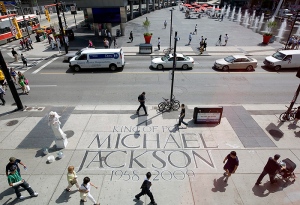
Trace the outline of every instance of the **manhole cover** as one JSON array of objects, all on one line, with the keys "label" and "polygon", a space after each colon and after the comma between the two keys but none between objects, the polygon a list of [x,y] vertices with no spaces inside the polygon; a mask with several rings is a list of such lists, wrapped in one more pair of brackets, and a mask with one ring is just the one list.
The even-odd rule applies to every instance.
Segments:
[{"label": "manhole cover", "polygon": [[11,120],[13,121],[9,121],[9,122],[5,124],[8,126],[12,126],[17,124],[18,122],[18,120]]}]

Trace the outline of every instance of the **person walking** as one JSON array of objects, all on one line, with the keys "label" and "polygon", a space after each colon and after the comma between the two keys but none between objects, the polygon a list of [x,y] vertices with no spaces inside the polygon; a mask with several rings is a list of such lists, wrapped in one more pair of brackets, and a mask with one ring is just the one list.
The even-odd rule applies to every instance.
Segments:
[{"label": "person walking", "polygon": [[105,37],[103,41],[104,45],[104,49],[105,47],[106,49],[109,48],[109,42]]},{"label": "person walking", "polygon": [[181,111],[179,117],[179,121],[177,125],[178,127],[181,126],[181,123],[185,124],[187,127],[188,125],[189,124],[183,121],[183,120],[185,116],[185,105],[183,104],[181,104]]},{"label": "person walking", "polygon": [[17,170],[17,166],[15,165],[14,165],[10,167],[10,174],[8,174],[7,179],[8,177],[8,182],[9,186],[10,186],[14,189],[18,199],[24,199],[25,197],[20,194],[19,188],[20,186],[26,190],[27,190],[31,197],[37,197],[38,195],[38,193],[34,192],[30,185],[23,179],[22,179]]},{"label": "person walking", "polygon": [[5,106],[6,101],[4,100],[5,90],[1,84],[0,87],[0,99],[2,102],[2,106]]},{"label": "person walking", "polygon": [[164,25],[165,30],[167,26],[167,21],[165,19],[164,24]]},{"label": "person walking", "polygon": [[9,160],[9,162],[6,166],[6,176],[8,176],[9,171],[12,166],[15,165],[17,168],[17,170],[20,176],[21,176],[20,169],[18,165],[19,164],[20,164],[24,167],[25,171],[27,168],[26,166],[21,160],[14,157],[10,157]]},{"label": "person walking", "polygon": [[24,40],[25,47],[26,45],[26,50],[30,50],[28,40],[26,37]]},{"label": "person walking", "polygon": [[80,186],[79,190],[81,199],[80,202],[85,202],[88,200],[85,198],[89,198],[94,204],[95,205],[100,205],[100,203],[97,203],[95,199],[93,197],[90,192],[91,188],[91,186],[95,187],[97,189],[99,188],[90,182],[90,178],[89,177],[85,177],[83,180],[83,184]]},{"label": "person walking", "polygon": [[94,47],[93,43],[90,39],[89,41],[88,46],[90,48]]},{"label": "person walking", "polygon": [[153,196],[152,192],[150,191],[152,184],[150,180],[151,176],[151,173],[149,172],[146,173],[146,178],[141,186],[140,190],[141,189],[142,189],[140,193],[136,195],[135,194],[135,199],[138,200],[140,200],[140,197],[146,194],[150,199],[151,201],[150,203],[154,205],[156,205],[156,203]]},{"label": "person walking", "polygon": [[60,48],[61,49],[60,37],[59,39],[57,36],[56,41],[56,42],[59,53],[61,52]]},{"label": "person walking", "polygon": [[271,184],[278,182],[274,179],[277,172],[278,171],[282,168],[281,167],[279,163],[277,161],[280,157],[280,155],[279,154],[275,154],[274,157],[275,158],[269,157],[267,164],[265,166],[263,171],[260,175],[255,184],[255,185],[259,185],[266,174],[268,174],[270,179]]},{"label": "person walking", "polygon": [[67,45],[68,48],[69,46],[69,39],[67,35],[64,36],[64,37],[66,45]]},{"label": "person walking", "polygon": [[204,41],[203,46],[203,50],[206,51],[207,45],[207,38],[205,38]]},{"label": "person walking", "polygon": [[224,167],[222,168],[226,171],[225,172],[223,175],[225,176],[224,182],[227,182],[229,177],[231,176],[231,174],[235,173],[235,172],[239,165],[239,161],[235,151],[231,151],[230,154],[227,155],[223,161],[223,163],[225,163]]},{"label": "person walking", "polygon": [[15,70],[13,69],[15,68],[10,68],[10,74],[13,79],[15,83],[16,86],[17,84],[17,79],[16,78],[17,74]]},{"label": "person walking", "polygon": [[68,185],[66,189],[64,189],[68,192],[70,192],[70,188],[75,184],[78,189],[79,189],[79,185],[78,184],[76,172],[74,170],[74,166],[69,166],[68,169],[67,177]]},{"label": "person walking", "polygon": [[119,47],[117,46],[116,37],[114,37],[113,40],[114,48],[115,48]]},{"label": "person walking", "polygon": [[138,96],[138,101],[140,102],[140,106],[138,108],[136,112],[137,115],[139,115],[139,111],[141,107],[143,108],[146,116],[148,115],[147,112],[145,105],[145,100],[146,100],[145,96],[145,92],[141,92],[143,93]]},{"label": "person walking", "polygon": [[161,41],[160,43],[160,37],[158,37],[158,50],[160,50],[160,45]]},{"label": "person walking", "polygon": [[222,38],[222,35],[220,35],[218,41],[216,42],[216,46],[221,46],[222,39],[221,41]]},{"label": "person walking", "polygon": [[197,36],[197,25],[196,23],[195,28],[193,34],[194,36],[196,34]]},{"label": "person walking", "polygon": [[107,34],[108,40],[110,44],[112,40],[112,37],[110,31],[108,31]]},{"label": "person walking", "polygon": [[33,49],[32,45],[32,41],[31,38],[28,37],[27,39],[28,45],[30,48],[31,49]]},{"label": "person walking", "polygon": [[18,62],[18,54],[14,49],[13,47],[11,52],[15,60],[15,62]]},{"label": "person walking", "polygon": [[192,38],[192,32],[190,32],[189,36],[189,40],[188,45],[190,45]]},{"label": "person walking", "polygon": [[130,35],[129,39],[131,40],[132,43],[133,39],[133,34],[131,30]]},{"label": "person walking", "polygon": [[22,51],[24,48],[24,43],[22,39],[21,38],[19,43],[21,46]]},{"label": "person walking", "polygon": [[225,38],[225,42],[224,46],[226,46],[229,38],[228,35],[229,34],[225,34],[224,40]]},{"label": "person walking", "polygon": [[26,79],[24,75],[25,74],[22,74],[19,70],[18,75],[18,82],[21,87],[21,88],[23,92],[23,94],[24,94],[28,95],[28,91],[26,87],[25,81]]},{"label": "person walking", "polygon": [[26,66],[27,68],[27,60],[23,55],[22,53],[21,55],[21,59],[23,63],[23,67]]}]

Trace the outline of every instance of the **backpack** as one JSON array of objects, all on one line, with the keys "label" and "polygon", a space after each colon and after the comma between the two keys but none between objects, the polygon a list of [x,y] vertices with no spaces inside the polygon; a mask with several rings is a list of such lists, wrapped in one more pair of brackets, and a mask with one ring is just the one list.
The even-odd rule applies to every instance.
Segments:
[{"label": "backpack", "polygon": [[142,96],[140,94],[138,97],[138,101],[141,101],[142,100]]},{"label": "backpack", "polygon": [[141,185],[141,189],[148,189],[149,190],[151,186],[151,182],[147,180],[144,180],[143,184]]}]

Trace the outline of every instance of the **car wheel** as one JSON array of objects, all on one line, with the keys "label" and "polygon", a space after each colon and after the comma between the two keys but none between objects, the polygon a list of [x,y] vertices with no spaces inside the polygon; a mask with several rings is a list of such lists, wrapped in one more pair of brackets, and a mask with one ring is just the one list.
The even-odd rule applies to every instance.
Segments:
[{"label": "car wheel", "polygon": [[222,70],[224,71],[228,71],[229,70],[229,66],[225,65],[227,66],[223,66]]},{"label": "car wheel", "polygon": [[160,64],[158,66],[157,64],[157,69],[161,70],[162,68],[163,70],[164,66]]},{"label": "car wheel", "polygon": [[79,72],[81,68],[79,67],[81,66],[76,65],[75,67],[74,65],[74,70],[77,72]]},{"label": "car wheel", "polygon": [[182,69],[186,70],[187,69],[190,67],[186,64],[185,63],[182,67]]},{"label": "car wheel", "polygon": [[115,64],[111,64],[109,67],[111,71],[113,71],[117,70],[117,66]]},{"label": "car wheel", "polygon": [[253,70],[253,66],[250,65],[246,67],[247,72],[248,71],[252,71]]},{"label": "car wheel", "polygon": [[278,65],[274,67],[274,70],[278,71],[282,68],[280,67],[282,66]]}]

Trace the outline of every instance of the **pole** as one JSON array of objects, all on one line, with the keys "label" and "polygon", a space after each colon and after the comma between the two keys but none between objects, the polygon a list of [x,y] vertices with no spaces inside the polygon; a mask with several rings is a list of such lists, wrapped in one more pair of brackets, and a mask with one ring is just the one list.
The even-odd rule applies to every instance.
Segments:
[{"label": "pole", "polygon": [[65,26],[65,28],[67,28],[66,17],[65,19],[64,11],[64,7],[63,2],[61,2],[62,12],[64,20]]},{"label": "pole", "polygon": [[285,51],[287,48],[288,42],[291,36],[292,32],[293,29],[296,21],[298,17],[298,15],[300,11],[300,10],[297,10],[297,13],[292,25],[292,28],[291,29],[288,37],[285,45]]},{"label": "pole", "polygon": [[300,85],[299,83],[298,89],[296,91],[292,101],[291,102],[291,103],[287,111],[288,114],[292,109],[296,101],[300,91]]},{"label": "pole", "polygon": [[18,0],[18,2],[20,7],[21,13],[22,14],[25,25],[25,28],[29,38],[31,39],[30,36],[28,28],[28,25],[26,20],[25,17],[22,6],[21,0]]},{"label": "pole", "polygon": [[74,19],[76,28],[77,28],[76,20],[75,13],[74,15]]},{"label": "pole", "polygon": [[18,93],[15,86],[10,74],[10,73],[7,67],[6,62],[5,63],[1,50],[0,52],[0,64],[6,80],[8,84],[13,97],[17,106],[17,110],[22,110],[23,108],[23,106]]},{"label": "pole", "polygon": [[175,33],[174,43],[174,47],[173,60],[172,76],[171,90],[170,103],[173,98],[173,91],[174,81],[174,77],[176,65],[176,53],[177,37],[177,30]]},{"label": "pole", "polygon": [[59,9],[58,0],[55,0],[56,7],[58,19],[59,21],[60,33],[62,37],[63,43],[65,48],[65,52],[67,55],[68,51],[68,47],[65,41],[64,36],[64,32],[61,19]]},{"label": "pole", "polygon": [[172,19],[173,13],[173,9],[169,10],[171,11],[171,19],[170,32],[169,46],[170,50],[171,48],[171,44],[172,30]]}]

